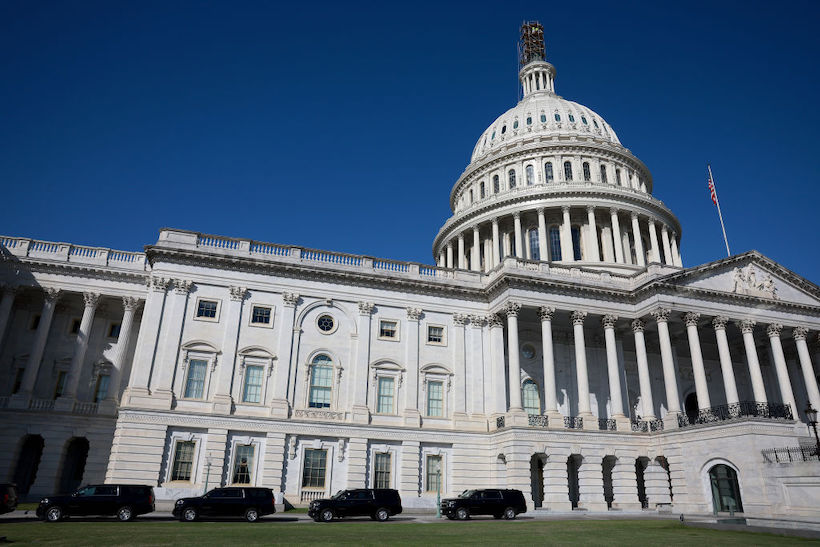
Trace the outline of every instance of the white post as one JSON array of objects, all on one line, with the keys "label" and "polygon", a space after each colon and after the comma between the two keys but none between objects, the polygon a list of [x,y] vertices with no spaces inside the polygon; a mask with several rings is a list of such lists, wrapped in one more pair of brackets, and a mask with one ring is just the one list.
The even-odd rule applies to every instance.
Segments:
[{"label": "white post", "polygon": [[271,416],[288,417],[290,406],[288,399],[288,388],[292,382],[291,373],[295,374],[295,368],[291,372],[291,366],[295,328],[294,324],[296,307],[300,297],[298,293],[282,292],[283,301],[281,319],[281,325],[279,329],[278,352],[278,357],[276,366],[275,379],[272,392],[271,409]]},{"label": "white post", "polygon": [[589,260],[597,262],[601,260],[599,250],[597,226],[594,207],[588,205],[587,209],[588,217],[588,238],[587,238],[589,249]]},{"label": "white post", "polygon": [[123,404],[129,404],[138,399],[149,395],[148,389],[154,357],[160,330],[166,293],[170,280],[154,277],[149,281],[150,286],[142,316],[140,328],[136,343],[127,390],[123,397]]},{"label": "white post", "polygon": [[473,239],[471,251],[471,271],[480,271],[481,267],[480,254],[480,245],[479,228],[477,225],[472,228],[473,235]]},{"label": "white post", "polygon": [[704,410],[711,407],[710,396],[709,398],[708,387],[698,334],[698,322],[700,317],[700,313],[689,312],[684,316],[688,337],[697,397],[699,409]]},{"label": "white post", "polygon": [[513,216],[514,220],[514,230],[515,256],[519,258],[526,258],[524,252],[524,248],[522,242],[522,231],[521,224],[520,213],[516,212]]},{"label": "white post", "polygon": [[650,218],[648,221],[649,234],[650,238],[650,254],[652,262],[661,263],[660,252],[658,244],[657,232],[656,227],[654,220]]},{"label": "white post", "polygon": [[786,405],[790,406],[794,418],[797,419],[798,413],[790,381],[787,367],[780,338],[780,334],[782,330],[782,325],[778,324],[770,324],[767,328],[767,333],[769,337],[774,360],[775,368],[781,395],[782,402]]},{"label": "white post", "polygon": [[545,414],[558,414],[553,343],[551,322],[554,316],[555,309],[551,307],[543,306],[539,308],[539,315],[541,322],[541,327],[543,354],[543,364],[545,403]]},{"label": "white post", "polygon": [[132,335],[134,318],[141,301],[135,297],[123,297],[122,299],[124,310],[120,326],[120,332],[112,359],[112,367],[111,376],[109,380],[109,388],[103,403],[115,408],[119,399],[120,387],[128,349]]},{"label": "white post", "polygon": [[728,322],[728,317],[718,316],[713,319],[712,323],[715,331],[726,397],[727,405],[738,403],[739,400],[727,336],[725,327]]},{"label": "white post", "polygon": [[639,381],[643,412],[642,418],[646,420],[655,420],[653,399],[652,397],[650,376],[646,351],[644,333],[645,323],[640,319],[636,319],[632,321],[631,326],[634,334]]},{"label": "white post", "polygon": [[82,367],[87,350],[95,313],[100,297],[99,293],[83,292],[84,308],[79,330],[75,343],[74,351],[66,384],[62,395],[57,405],[61,409],[71,411],[73,408],[74,399],[76,399]]},{"label": "white post", "polygon": [[468,320],[468,315],[456,313],[452,315],[453,325],[453,344],[454,382],[454,405],[453,405],[455,417],[463,419],[466,415],[466,400],[467,378],[465,342],[465,326]]},{"label": "white post", "polygon": [[497,415],[504,414],[507,409],[505,389],[506,385],[505,374],[504,351],[503,328],[503,320],[497,315],[491,314],[486,317],[489,329],[491,350],[491,371],[493,400],[492,409],[493,413]]},{"label": "white post", "polygon": [[499,223],[497,218],[492,219],[492,259],[493,267],[497,266],[500,262],[500,248],[499,227]]},{"label": "white post", "polygon": [[606,349],[608,379],[610,396],[611,410],[613,418],[620,418],[624,417],[617,352],[615,333],[615,324],[617,320],[617,316],[609,314],[602,317],[602,325],[604,329]]},{"label": "white post", "polygon": [[675,266],[682,267],[682,260],[678,248],[677,237],[675,233],[672,233],[671,247],[673,262]]},{"label": "white post", "polygon": [[[671,413],[679,414],[681,410],[680,405],[680,400],[677,385],[677,377],[675,372],[671,340],[668,327],[668,319],[670,314],[670,310],[665,308],[658,308],[651,313],[657,323],[663,370],[665,390],[668,410]],[[677,424],[677,416],[670,418],[676,427]]]},{"label": "white post", "polygon": [[34,340],[27,362],[20,389],[13,398],[18,400],[21,406],[27,406],[34,389],[48,336],[56,304],[61,291],[54,288],[44,288],[44,302]]},{"label": "white post", "polygon": [[638,266],[645,266],[646,264],[645,256],[643,248],[643,243],[641,237],[638,215],[632,212],[631,217],[634,245],[636,256]]},{"label": "white post", "polygon": [[466,265],[465,246],[464,236],[463,232],[458,234],[458,269],[466,269]]},{"label": "white post", "polygon": [[808,332],[807,328],[799,327],[795,327],[792,332],[799,358],[809,400],[813,408],[820,409],[820,392],[807,346],[806,339]]},{"label": "white post", "polygon": [[624,248],[622,240],[622,235],[619,223],[619,210],[614,208],[610,210],[611,218],[612,233],[615,255],[615,259],[617,263],[624,263]]},{"label": "white post", "polygon": [[[235,369],[237,346],[240,328],[243,302],[249,292],[243,287],[229,286],[229,298],[224,315],[224,323],[225,329],[222,344],[222,354],[217,368],[216,381],[214,392],[213,411],[220,414],[231,414],[233,385],[232,387]],[[240,392],[238,398],[243,397]]]},{"label": "white post", "polygon": [[662,242],[664,253],[664,263],[667,265],[674,265],[674,261],[672,257],[668,230],[666,226],[662,224],[661,232]]},{"label": "white post", "polygon": [[[588,426],[587,422],[591,422],[593,417],[591,412],[587,365],[584,334],[583,327],[587,312],[577,310],[572,312],[571,318],[573,323],[574,341],[576,364],[576,372],[578,396],[578,415],[584,418],[584,428],[591,427],[592,423]],[[598,425],[596,421],[594,429],[598,429]]]},{"label": "white post", "polygon": [[446,268],[453,268],[453,252],[452,241],[448,241],[446,244]]},{"label": "white post", "polygon": [[367,405],[367,394],[370,354],[371,322],[371,317],[374,306],[372,302],[360,301],[358,305],[359,312],[358,331],[358,340],[355,365],[352,377],[354,382],[352,417],[355,423],[369,423],[370,414]]},{"label": "white post", "polygon": [[762,403],[768,403],[763,379],[759,362],[753,334],[756,323],[751,320],[744,320],[737,324],[742,332],[743,338],[753,391],[755,402]]},{"label": "white post", "polygon": [[163,408],[170,408],[173,403],[173,384],[174,373],[177,367],[177,358],[187,302],[192,283],[188,280],[175,279],[167,317],[167,326],[157,351],[154,368],[156,372],[156,381],[152,380],[151,385],[152,397],[155,396],[160,401]]},{"label": "white post", "polygon": [[543,208],[539,208],[537,211],[538,219],[538,236],[540,260],[545,261],[550,259],[547,240],[545,213]]},{"label": "white post", "polygon": [[562,261],[566,262],[570,262],[574,261],[574,256],[571,232],[570,208],[567,205],[562,208],[562,220],[560,241],[561,245]]},{"label": "white post", "polygon": [[514,411],[523,412],[521,390],[519,348],[518,325],[517,317],[521,307],[521,304],[517,302],[507,302],[504,311],[506,313],[508,321],[508,346],[509,374],[508,378],[509,386],[510,406],[509,410]]}]

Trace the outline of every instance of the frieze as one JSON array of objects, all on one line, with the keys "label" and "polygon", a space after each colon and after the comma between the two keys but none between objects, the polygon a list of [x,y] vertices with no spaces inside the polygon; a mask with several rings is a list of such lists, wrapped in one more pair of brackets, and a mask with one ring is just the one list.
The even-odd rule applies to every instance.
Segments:
[{"label": "frieze", "polygon": [[766,273],[760,281],[757,280],[757,269],[751,263],[742,269],[737,267],[733,268],[732,276],[733,283],[732,292],[739,294],[762,297],[766,298],[777,299],[777,291],[774,280],[770,274]]},{"label": "frieze", "polygon": [[294,412],[294,417],[299,418],[318,419],[340,421],[345,419],[345,412],[337,412],[324,410],[310,409],[296,409]]}]

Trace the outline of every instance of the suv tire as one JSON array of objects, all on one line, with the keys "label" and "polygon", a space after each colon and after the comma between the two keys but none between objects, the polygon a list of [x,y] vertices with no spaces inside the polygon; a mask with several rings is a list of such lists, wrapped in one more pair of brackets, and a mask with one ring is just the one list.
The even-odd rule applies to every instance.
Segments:
[{"label": "suv tire", "polygon": [[388,509],[381,507],[383,508],[378,508],[374,514],[375,520],[380,522],[384,522],[388,520],[390,516]]},{"label": "suv tire", "polygon": [[64,518],[64,514],[62,508],[58,506],[54,505],[47,508],[45,514],[45,521],[50,522],[57,522]]},{"label": "suv tire", "polygon": [[182,511],[181,516],[181,520],[188,522],[196,521],[198,517],[198,513],[196,509],[192,507],[187,507]]},{"label": "suv tire", "polygon": [[461,507],[457,509],[456,514],[458,520],[467,520],[471,517],[470,516],[469,510],[465,507]]},{"label": "suv tire", "polygon": [[116,515],[119,521],[124,522],[131,521],[134,517],[132,508],[129,506],[123,506],[118,509]]},{"label": "suv tire", "polygon": [[256,508],[249,508],[245,511],[244,518],[245,518],[247,522],[254,522],[258,521],[259,517],[259,516],[258,512]]},{"label": "suv tire", "polygon": [[513,507],[508,507],[504,510],[503,514],[503,518],[507,520],[511,520],[516,518],[516,513]]},{"label": "suv tire", "polygon": [[335,516],[333,511],[331,509],[327,508],[327,509],[322,510],[320,514],[320,520],[323,522],[331,522]]}]

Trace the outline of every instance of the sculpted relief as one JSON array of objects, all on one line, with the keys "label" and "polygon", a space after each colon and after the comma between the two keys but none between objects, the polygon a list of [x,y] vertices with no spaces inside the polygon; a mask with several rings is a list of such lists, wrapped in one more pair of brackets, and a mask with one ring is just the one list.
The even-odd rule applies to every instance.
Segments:
[{"label": "sculpted relief", "polygon": [[777,299],[777,290],[772,276],[768,273],[763,276],[762,280],[758,281],[756,269],[750,264],[744,268],[734,268],[733,273],[733,292],[739,294]]}]

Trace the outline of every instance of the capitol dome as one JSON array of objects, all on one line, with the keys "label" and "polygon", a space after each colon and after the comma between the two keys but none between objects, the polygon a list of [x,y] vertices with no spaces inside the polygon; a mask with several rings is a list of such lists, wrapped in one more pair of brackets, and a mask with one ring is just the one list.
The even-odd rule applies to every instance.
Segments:
[{"label": "capitol dome", "polygon": [[450,190],[450,206],[453,213],[433,240],[433,254],[439,266],[490,272],[508,257],[533,262],[531,268],[541,268],[537,263],[572,263],[576,267],[623,273],[638,272],[653,262],[668,267],[682,267],[679,245],[681,230],[679,221],[665,204],[652,196],[653,182],[650,170],[621,143],[612,127],[594,110],[555,94],[555,67],[545,60],[542,25],[529,23],[522,27],[520,80],[523,99],[499,117],[478,137],[469,164]]}]

